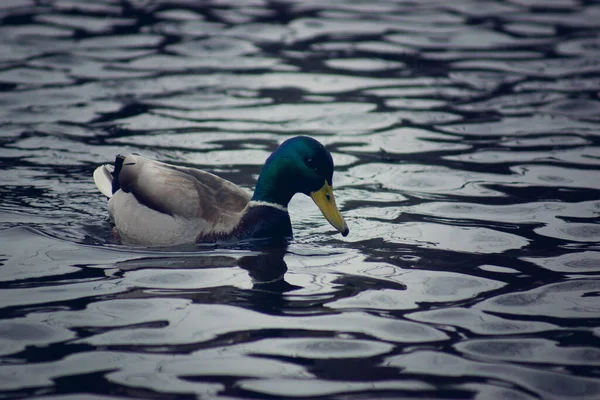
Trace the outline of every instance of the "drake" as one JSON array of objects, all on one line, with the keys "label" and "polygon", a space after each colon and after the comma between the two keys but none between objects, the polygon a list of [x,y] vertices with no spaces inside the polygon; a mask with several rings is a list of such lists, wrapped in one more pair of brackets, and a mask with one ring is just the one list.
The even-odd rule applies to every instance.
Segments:
[{"label": "drake", "polygon": [[311,197],[330,224],[346,237],[349,230],[337,207],[332,191],[333,161],[331,154],[317,140],[304,136],[298,136],[285,141],[269,156],[261,170],[253,195],[231,182],[202,170],[176,166],[144,158],[138,155],[117,156],[114,165],[102,165],[94,171],[94,181],[99,190],[109,198],[108,209],[117,234],[122,243],[153,246],[166,246],[190,243],[204,243],[253,239],[288,239],[294,237],[287,207],[295,193],[302,193]]}]

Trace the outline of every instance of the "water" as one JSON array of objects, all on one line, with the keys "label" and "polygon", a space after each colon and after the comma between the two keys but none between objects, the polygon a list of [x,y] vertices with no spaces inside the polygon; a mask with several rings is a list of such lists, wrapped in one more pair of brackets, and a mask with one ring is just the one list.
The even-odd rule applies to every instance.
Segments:
[{"label": "water", "polygon": [[[0,177],[0,398],[73,399],[171,398],[234,399],[250,398],[343,399],[404,398],[484,399],[600,399],[600,224],[600,6],[592,1],[562,0],[370,2],[241,1],[52,1],[4,0],[0,6]],[[328,145],[336,162],[335,195],[351,229],[348,238],[335,233],[308,198],[297,196],[290,206],[296,238],[287,249],[232,249],[207,246],[162,250],[125,247],[112,238],[104,200],[92,183],[92,170],[120,153],[136,152],[155,159],[206,169],[251,190],[264,159],[286,137],[307,133]]]}]

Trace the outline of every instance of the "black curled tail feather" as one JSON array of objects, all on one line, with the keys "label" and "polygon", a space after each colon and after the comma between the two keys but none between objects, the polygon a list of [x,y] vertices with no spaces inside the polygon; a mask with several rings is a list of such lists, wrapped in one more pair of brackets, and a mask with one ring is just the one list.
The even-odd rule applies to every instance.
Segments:
[{"label": "black curled tail feather", "polygon": [[117,155],[115,159],[114,167],[114,171],[112,173],[113,177],[112,184],[112,192],[113,194],[119,190],[121,188],[119,180],[119,175],[121,171],[126,157],[122,155]]}]

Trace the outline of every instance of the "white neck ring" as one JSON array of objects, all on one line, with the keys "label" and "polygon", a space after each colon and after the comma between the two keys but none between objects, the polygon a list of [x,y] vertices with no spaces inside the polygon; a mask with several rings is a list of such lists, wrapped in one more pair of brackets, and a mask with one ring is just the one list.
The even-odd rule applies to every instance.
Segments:
[{"label": "white neck ring", "polygon": [[248,202],[247,207],[265,206],[274,208],[287,213],[288,211],[287,207],[282,206],[278,204],[264,201],[252,201]]}]

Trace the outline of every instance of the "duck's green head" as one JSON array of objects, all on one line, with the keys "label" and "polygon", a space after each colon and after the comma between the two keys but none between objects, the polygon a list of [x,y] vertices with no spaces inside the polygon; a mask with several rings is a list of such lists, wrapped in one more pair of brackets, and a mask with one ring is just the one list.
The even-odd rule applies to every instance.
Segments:
[{"label": "duck's green head", "polygon": [[311,197],[330,224],[345,236],[350,232],[336,205],[332,189],[332,179],[334,166],[332,156],[323,145],[316,140],[305,136],[299,136],[287,140],[268,158],[260,174],[252,200],[273,203],[286,207],[295,193],[303,193]]}]

